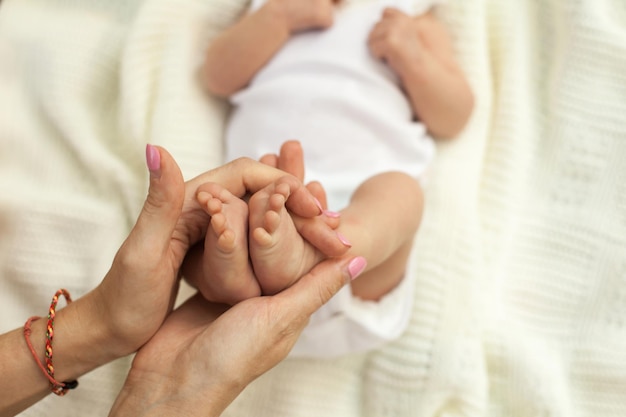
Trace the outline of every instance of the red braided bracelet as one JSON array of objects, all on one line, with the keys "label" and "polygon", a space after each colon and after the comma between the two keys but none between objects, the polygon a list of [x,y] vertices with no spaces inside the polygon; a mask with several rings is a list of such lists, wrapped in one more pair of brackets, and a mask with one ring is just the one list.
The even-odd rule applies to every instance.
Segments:
[{"label": "red braided bracelet", "polygon": [[72,301],[68,292],[64,289],[60,289],[54,294],[49,310],[46,337],[46,345],[45,350],[46,366],[45,368],[35,351],[30,340],[31,328],[31,323],[41,317],[35,316],[28,319],[24,327],[24,334],[26,342],[39,368],[43,371],[45,376],[50,382],[52,392],[60,396],[65,395],[71,389],[78,387],[78,381],[76,380],[61,382],[57,381],[54,377],[54,367],[52,361],[53,356],[52,343],[54,336],[54,319],[56,315],[56,306],[60,295],[64,296],[68,304]]}]

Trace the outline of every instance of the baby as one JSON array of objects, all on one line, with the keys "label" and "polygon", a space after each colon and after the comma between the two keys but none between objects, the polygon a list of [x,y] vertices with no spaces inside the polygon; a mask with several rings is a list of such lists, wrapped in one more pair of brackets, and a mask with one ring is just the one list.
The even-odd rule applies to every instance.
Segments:
[{"label": "baby", "polygon": [[[433,138],[452,138],[465,127],[473,108],[473,94],[453,54],[452,43],[443,25],[432,12],[433,1],[386,0],[354,1],[306,0],[253,1],[249,12],[212,42],[208,50],[204,76],[210,93],[229,98],[234,107],[226,133],[227,160],[242,156],[258,158],[277,149],[285,139],[298,138],[304,148],[307,179],[317,180],[327,189],[328,205],[324,223],[335,225],[339,215],[338,236],[352,252],[368,259],[367,271],[315,316],[295,350],[295,354],[332,355],[374,348],[398,336],[407,325],[413,294],[408,264],[412,257],[412,244],[421,219],[423,203],[420,179],[434,155]],[[203,202],[212,216],[212,227],[204,244],[221,249],[223,256],[212,255],[217,251],[204,251],[204,270],[210,272],[213,287],[225,280],[259,284],[251,293],[272,294],[286,287],[323,258],[342,254],[341,249],[327,250],[312,231],[315,222],[292,217],[285,206],[290,191],[279,182],[252,196],[247,204],[214,184]],[[234,258],[252,260],[245,270],[232,270]],[[333,337],[333,348],[328,348],[328,337]]]}]

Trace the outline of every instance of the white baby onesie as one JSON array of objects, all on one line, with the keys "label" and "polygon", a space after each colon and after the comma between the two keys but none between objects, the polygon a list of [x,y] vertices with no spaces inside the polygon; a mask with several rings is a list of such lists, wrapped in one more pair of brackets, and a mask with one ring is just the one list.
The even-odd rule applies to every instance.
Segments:
[{"label": "white baby onesie", "polygon": [[327,29],[310,31],[295,35],[287,43],[256,76],[249,87],[234,95],[231,100],[235,107],[227,131],[226,149],[229,160],[239,156],[257,157],[270,152],[275,153],[284,141],[290,139],[299,139],[304,147],[307,181],[319,180],[329,194],[329,209],[340,210],[345,206],[356,186],[372,175],[391,170],[401,170],[418,178],[433,157],[434,147],[422,124],[413,119],[411,105],[401,90],[396,76],[385,64],[372,57],[366,43],[369,32],[379,19],[385,7],[392,6],[412,14],[413,2],[406,0],[375,0],[355,3],[347,2],[337,9],[333,26]]},{"label": "white baby onesie", "polygon": [[[351,194],[359,184],[373,175],[388,171],[403,171],[418,179],[434,156],[434,145],[423,124],[414,120],[411,105],[401,89],[396,75],[383,63],[371,56],[367,43],[368,34],[380,18],[385,7],[394,7],[412,15],[431,6],[433,1],[389,0],[343,1],[337,8],[332,26],[328,29],[307,31],[294,35],[254,78],[249,86],[231,97],[233,110],[226,133],[227,161],[244,155],[256,159],[267,153],[276,153],[285,140],[296,139],[302,143],[305,155],[306,181],[317,180],[324,186],[328,196],[329,210],[339,210],[347,205]],[[313,317],[292,352],[296,356],[332,356],[375,348],[399,336],[406,327],[410,313],[413,295],[412,279],[409,273],[400,285],[378,302],[366,302],[353,297],[348,285]],[[262,0],[252,2],[252,10],[263,4]]]}]

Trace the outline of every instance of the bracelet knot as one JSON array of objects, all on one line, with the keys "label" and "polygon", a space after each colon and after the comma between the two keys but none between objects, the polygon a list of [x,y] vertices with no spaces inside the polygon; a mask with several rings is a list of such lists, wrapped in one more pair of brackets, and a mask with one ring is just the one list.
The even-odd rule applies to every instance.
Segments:
[{"label": "bracelet knot", "polygon": [[78,381],[74,380],[61,382],[57,381],[54,377],[53,354],[53,349],[52,344],[54,336],[54,319],[56,315],[56,308],[59,296],[62,295],[65,297],[67,304],[72,302],[69,292],[64,289],[60,289],[55,294],[50,305],[46,330],[46,343],[44,355],[46,362],[46,366],[43,365],[39,357],[35,351],[30,340],[30,336],[32,332],[31,327],[32,322],[41,318],[37,316],[30,317],[26,322],[24,326],[24,336],[30,351],[38,366],[43,372],[45,377],[49,380],[52,392],[60,396],[64,396],[69,390],[74,389],[78,386]]}]

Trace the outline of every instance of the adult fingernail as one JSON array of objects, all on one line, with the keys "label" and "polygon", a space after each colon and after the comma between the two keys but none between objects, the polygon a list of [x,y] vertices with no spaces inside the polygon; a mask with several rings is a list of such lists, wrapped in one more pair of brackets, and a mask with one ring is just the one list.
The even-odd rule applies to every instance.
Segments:
[{"label": "adult fingernail", "polygon": [[161,161],[160,154],[157,148],[151,144],[147,144],[145,152],[146,154],[146,163],[149,170],[152,178],[159,178],[161,174]]},{"label": "adult fingernail", "polygon": [[320,214],[324,212],[324,210],[322,206],[320,201],[316,198],[314,196],[314,200],[320,212]]},{"label": "adult fingernail", "polygon": [[355,279],[363,272],[367,265],[366,259],[362,257],[355,257],[348,265],[348,270],[351,280]]},{"label": "adult fingernail", "polygon": [[341,233],[337,232],[336,234],[340,241],[346,246],[351,247],[352,245],[348,239],[343,235]]},{"label": "adult fingernail", "polygon": [[341,214],[338,212],[327,210],[326,210],[322,213],[328,217],[333,218],[339,218]]}]

